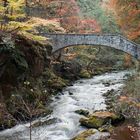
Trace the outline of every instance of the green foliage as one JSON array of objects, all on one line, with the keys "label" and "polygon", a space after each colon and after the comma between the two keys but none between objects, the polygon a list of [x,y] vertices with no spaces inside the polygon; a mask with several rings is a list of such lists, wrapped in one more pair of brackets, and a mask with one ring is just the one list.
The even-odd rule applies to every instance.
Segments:
[{"label": "green foliage", "polygon": [[86,70],[81,70],[80,75],[81,78],[91,78],[91,74]]},{"label": "green foliage", "polygon": [[32,34],[27,32],[22,32],[24,31],[21,32],[23,36],[27,37],[27,38],[32,40],[35,41],[42,42],[40,41],[45,41],[46,39],[46,37],[41,36]]},{"label": "green foliage", "polygon": [[12,20],[19,20],[25,18],[25,1],[23,0],[8,0],[8,2],[5,8],[3,4],[5,2],[2,0],[0,3],[1,3],[0,10],[1,14],[0,15],[1,20],[4,20],[5,16],[4,18],[5,15],[9,21]]},{"label": "green foliage", "polygon": [[73,60],[79,63],[84,67],[87,66],[90,61],[95,58],[95,54],[98,52],[98,48],[91,46],[78,46],[77,48],[77,46],[72,48],[68,51],[71,53],[74,53],[72,52],[76,53],[76,56]]}]

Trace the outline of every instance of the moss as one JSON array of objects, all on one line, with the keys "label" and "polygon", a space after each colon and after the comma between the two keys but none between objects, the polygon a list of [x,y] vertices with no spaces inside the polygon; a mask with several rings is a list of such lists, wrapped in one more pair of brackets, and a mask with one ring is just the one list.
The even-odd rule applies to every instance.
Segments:
[{"label": "moss", "polygon": [[77,136],[72,139],[73,140],[87,140],[85,139],[95,134],[96,132],[96,131],[92,129],[88,129],[90,130],[87,130],[81,133]]},{"label": "moss", "polygon": [[104,125],[98,129],[100,132],[112,132],[114,128],[112,125]]},{"label": "moss", "polygon": [[95,128],[97,129],[101,127],[106,124],[116,124],[114,123],[120,119],[121,118],[113,113],[105,111],[102,112],[96,112],[91,115],[87,118],[81,118],[80,121],[81,125],[85,126],[89,128]]},{"label": "moss", "polygon": [[56,89],[60,90],[59,89],[61,90],[64,86],[65,87],[67,85],[67,81],[61,78],[61,77],[57,77],[55,78],[49,79],[47,83],[49,87]]},{"label": "moss", "polygon": [[34,35],[30,33],[24,31],[24,33],[22,30],[21,34],[29,39],[33,40],[34,41],[40,41],[38,42],[42,41],[46,41],[46,37],[41,36],[37,35]]},{"label": "moss", "polygon": [[80,77],[83,78],[91,78],[92,75],[86,70],[84,70],[82,69],[80,73]]},{"label": "moss", "polygon": [[85,119],[86,118],[81,118],[80,121],[81,125],[85,126],[89,128],[98,128],[105,124],[106,123],[105,120],[101,119],[103,118],[98,118],[94,116],[92,118],[91,116],[88,120],[87,118]]},{"label": "moss", "polygon": [[49,79],[56,78],[57,77],[55,73],[54,73],[52,69],[48,68],[46,68],[42,74],[44,76]]},{"label": "moss", "polygon": [[49,88],[52,88],[56,90],[60,90],[68,84],[68,81],[63,79],[55,74],[53,71],[53,70],[46,68],[48,69],[45,69],[44,73],[43,71],[43,76],[47,78],[47,82],[46,83]]}]

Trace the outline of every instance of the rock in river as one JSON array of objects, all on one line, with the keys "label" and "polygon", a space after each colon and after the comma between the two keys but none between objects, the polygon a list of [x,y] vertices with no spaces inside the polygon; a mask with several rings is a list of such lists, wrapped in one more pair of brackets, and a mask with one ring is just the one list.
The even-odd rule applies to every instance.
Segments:
[{"label": "rock in river", "polygon": [[89,130],[84,131],[72,139],[70,140],[85,140],[89,137],[95,134],[97,131],[93,129],[89,129]]},{"label": "rock in river", "polygon": [[113,123],[116,119],[120,118],[115,114],[111,112],[103,111],[101,112],[96,112],[89,116],[90,117],[85,118],[81,118],[80,121],[80,122],[82,126],[85,126],[89,128],[95,128],[97,129],[101,127],[106,124],[112,124],[112,121]]},{"label": "rock in river", "polygon": [[89,114],[89,111],[87,110],[79,109],[81,110],[76,110],[75,113],[86,116],[87,118]]}]

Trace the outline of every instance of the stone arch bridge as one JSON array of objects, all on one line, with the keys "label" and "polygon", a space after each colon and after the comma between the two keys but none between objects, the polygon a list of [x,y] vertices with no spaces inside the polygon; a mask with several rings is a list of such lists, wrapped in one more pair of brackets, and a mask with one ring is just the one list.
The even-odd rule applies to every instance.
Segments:
[{"label": "stone arch bridge", "polygon": [[109,47],[117,49],[129,54],[135,58],[140,60],[140,45],[133,42],[129,40],[121,35],[109,34],[45,34],[44,36],[48,37],[52,43],[53,47],[53,52],[55,52],[59,50],[70,46],[85,45],[97,45]]}]

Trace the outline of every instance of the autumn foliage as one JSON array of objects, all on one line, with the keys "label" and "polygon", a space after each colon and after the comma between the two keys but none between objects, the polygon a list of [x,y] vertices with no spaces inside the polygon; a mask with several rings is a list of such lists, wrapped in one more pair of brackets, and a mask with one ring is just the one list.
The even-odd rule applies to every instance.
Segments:
[{"label": "autumn foliage", "polygon": [[[96,20],[92,19],[84,19],[80,18],[80,8],[76,1],[77,0],[68,0],[70,1],[64,0],[43,0],[42,2],[41,0],[39,4],[45,7],[46,7],[47,4],[47,8],[51,7],[51,13],[53,13],[53,15],[47,17],[52,20],[56,20],[60,22],[61,25],[65,30],[66,28],[66,32],[71,33],[96,33],[101,31],[101,30],[100,26]],[[39,0],[38,1],[33,0],[31,0],[33,4],[33,1],[34,1],[34,4],[38,4]]]},{"label": "autumn foliage", "polygon": [[116,16],[116,20],[117,22],[120,26],[123,33],[129,38],[138,42],[138,43],[140,42],[139,37],[140,39],[140,1],[138,0],[128,0],[130,1],[122,0],[110,0],[110,1],[109,5],[108,5],[110,9],[114,10],[114,12]]}]

